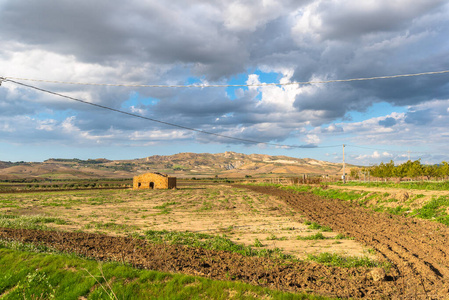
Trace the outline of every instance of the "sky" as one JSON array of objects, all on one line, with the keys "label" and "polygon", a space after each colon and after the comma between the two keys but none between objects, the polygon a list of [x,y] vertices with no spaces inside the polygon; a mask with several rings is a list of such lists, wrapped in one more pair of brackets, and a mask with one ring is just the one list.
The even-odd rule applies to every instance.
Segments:
[{"label": "sky", "polygon": [[[449,69],[449,2],[440,0],[305,0],[216,1],[212,0],[172,1],[48,0],[33,1],[17,0],[0,0],[0,77],[5,78],[0,87],[0,161],[42,161],[50,158],[109,159],[131,159],[157,155],[169,155],[183,152],[218,153],[229,151],[310,158],[334,162],[342,162],[344,144],[345,162],[358,165],[371,165],[393,160],[397,163],[419,159],[424,163],[436,163],[449,160],[449,73],[362,81],[302,84],[287,84],[445,71]],[[145,117],[140,118],[93,106],[17,84],[8,79],[91,103]],[[163,85],[159,87],[80,85],[23,80],[25,79],[86,83],[102,83],[122,85]],[[210,135],[148,120],[150,119],[216,134]],[[171,88],[166,85],[198,85],[194,87]],[[260,83],[277,83],[281,85],[253,86]],[[256,141],[251,144],[237,139]],[[230,87],[226,85],[249,85],[240,87]]]}]

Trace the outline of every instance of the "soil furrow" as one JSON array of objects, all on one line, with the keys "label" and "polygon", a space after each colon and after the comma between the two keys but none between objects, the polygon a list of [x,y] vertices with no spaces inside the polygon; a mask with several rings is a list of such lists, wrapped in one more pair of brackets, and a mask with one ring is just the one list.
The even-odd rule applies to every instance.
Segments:
[{"label": "soil furrow", "polygon": [[411,220],[404,217],[369,211],[350,202],[330,199],[323,199],[312,194],[296,193],[275,188],[251,186],[249,189],[279,197],[294,208],[301,212],[307,218],[332,228],[336,231],[341,232],[353,237],[378,251],[383,256],[395,265],[406,283],[404,287],[406,296],[411,296],[419,293],[421,297],[440,297],[445,298],[449,291],[448,287],[449,273],[448,247],[449,233],[447,227],[423,220]]},{"label": "soil furrow", "polygon": [[237,280],[287,291],[308,291],[312,290],[316,293],[329,296],[360,298],[397,298],[402,294],[395,282],[375,280],[369,269],[359,268],[347,268],[329,267],[314,263],[281,261],[274,261],[266,258],[256,257],[247,257],[234,253],[181,246],[148,243],[143,240],[123,237],[115,237],[77,232],[61,232],[4,228],[0,228],[0,239],[13,239],[24,242],[44,243],[60,251],[73,252],[100,260],[112,260],[130,264],[142,268],[171,272],[179,272],[223,280]]}]

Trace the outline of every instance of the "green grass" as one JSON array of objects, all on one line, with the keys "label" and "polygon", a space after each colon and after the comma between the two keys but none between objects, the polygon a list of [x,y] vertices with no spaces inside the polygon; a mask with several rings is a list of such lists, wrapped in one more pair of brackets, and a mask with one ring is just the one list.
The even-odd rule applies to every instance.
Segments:
[{"label": "green grass", "polygon": [[18,241],[12,240],[6,240],[0,239],[0,249],[5,248],[12,249],[10,250],[25,251],[37,253],[57,253],[59,252],[49,247],[44,244],[34,243],[36,244],[30,243],[23,243]]},{"label": "green grass", "polygon": [[168,214],[173,210],[169,207],[175,205],[176,205],[179,203],[172,201],[174,202],[167,202],[161,205],[153,207],[154,209],[158,209],[162,210],[157,215]]},{"label": "green grass", "polygon": [[0,227],[14,228],[33,229],[37,229],[44,230],[48,229],[46,224],[50,223],[54,223],[60,225],[68,224],[67,222],[61,219],[55,217],[33,216],[26,216],[6,215],[0,215]]},{"label": "green grass", "polygon": [[401,205],[396,207],[386,207],[382,205],[380,205],[372,207],[373,210],[377,212],[385,212],[394,215],[408,215],[409,211],[410,213],[410,208]]},{"label": "green grass", "polygon": [[172,274],[148,270],[142,270],[118,263],[101,263],[66,254],[58,254],[36,253],[14,250],[0,247],[0,294],[4,300],[15,299],[62,299],[75,300],[84,297],[88,299],[259,299],[263,298],[274,299],[330,299],[312,295],[287,293],[238,282],[224,281],[216,281],[204,278],[178,274]]},{"label": "green grass", "polygon": [[305,221],[304,224],[307,225],[308,225],[308,229],[316,230],[320,230],[324,232],[332,232],[332,228],[331,228],[328,226],[323,226],[315,222]]},{"label": "green grass", "polygon": [[356,191],[347,192],[338,190],[328,189],[314,188],[312,191],[313,194],[326,198],[337,199],[348,201],[358,200],[364,196],[364,194],[363,193],[355,192]]},{"label": "green grass", "polygon": [[288,238],[284,236],[282,237],[277,237],[276,235],[272,234],[265,239],[267,240],[279,240],[284,241],[282,240],[287,240]]},{"label": "green grass", "polygon": [[407,214],[410,210],[410,208],[408,207],[404,207],[400,205],[401,206],[399,206],[392,208],[386,208],[386,212],[387,212],[394,215],[403,215]]},{"label": "green grass", "polygon": [[[406,189],[427,190],[449,190],[449,181],[436,182],[422,181],[402,182],[398,183],[392,182],[369,182],[371,183],[363,182],[351,182],[353,181],[345,183],[344,185],[349,186],[377,187],[384,188],[402,188]],[[339,183],[330,183],[330,185],[343,185],[341,182]]]},{"label": "green grass", "polygon": [[325,252],[317,255],[309,255],[307,260],[313,261],[327,265],[332,266],[349,268],[354,267],[368,267],[366,268],[379,267],[388,268],[391,266],[387,263],[383,263],[372,260],[370,258],[366,257],[346,256],[342,256],[338,254]]},{"label": "green grass", "polygon": [[442,196],[437,198],[433,198],[430,202],[427,203],[422,207],[413,211],[411,214],[419,218],[433,220],[446,225],[449,226],[449,216],[447,213],[447,209],[449,206],[449,196]]},{"label": "green grass", "polygon": [[340,233],[336,235],[335,238],[335,239],[339,240],[343,239],[352,240],[356,239],[353,237],[349,237],[343,234]]},{"label": "green grass", "polygon": [[305,185],[293,185],[291,186],[281,186],[281,188],[288,190],[292,190],[298,192],[309,192],[321,197],[335,199],[345,200],[349,201],[358,200],[366,195],[366,193],[361,193],[353,191],[349,192],[325,188],[319,187],[313,187]]},{"label": "green grass", "polygon": [[314,187],[307,185],[295,185],[285,186],[278,184],[260,183],[255,185],[264,186],[271,186],[276,187],[287,190],[292,190],[296,192],[307,192],[312,193],[318,196],[326,198],[337,199],[349,201],[359,200],[369,193],[363,192],[360,193],[355,191],[348,192],[337,190],[319,187]]},{"label": "green grass", "polygon": [[322,233],[315,233],[317,234],[306,236],[299,236],[295,239],[300,240],[323,240],[327,238],[325,237],[324,237]]},{"label": "green grass", "polygon": [[[223,236],[218,236],[200,233],[187,232],[169,231],[165,230],[161,231],[150,230],[145,232],[145,238],[149,241],[156,243],[166,243],[176,245],[182,245],[213,250],[220,250],[238,253],[245,256],[256,256],[294,260],[296,259],[293,256],[285,254],[278,248],[272,249],[253,249],[252,247],[236,244],[229,239]],[[261,247],[262,243],[256,239],[254,245],[254,247]]]},{"label": "green grass", "polygon": [[97,222],[91,222],[88,224],[84,225],[84,229],[89,229],[94,228],[98,230],[111,230],[121,232],[129,232],[134,231],[138,229],[138,226],[134,225],[119,224],[112,222],[106,222],[101,221]]},{"label": "green grass", "polygon": [[177,202],[167,202],[163,204],[158,206],[155,206],[154,209],[165,209],[170,206],[178,204]]},{"label": "green grass", "polygon": [[0,207],[6,207],[14,205],[17,207],[24,207],[22,206],[31,202],[33,206],[40,207],[38,206],[61,207],[71,208],[74,206],[85,204],[98,206],[109,203],[121,203],[125,201],[123,199],[129,191],[125,190],[94,190],[90,191],[76,190],[68,191],[60,190],[62,191],[51,192],[29,193],[4,194],[0,195]]},{"label": "green grass", "polygon": [[197,210],[200,211],[211,211],[213,208],[213,203],[210,201],[203,201],[202,206]]}]

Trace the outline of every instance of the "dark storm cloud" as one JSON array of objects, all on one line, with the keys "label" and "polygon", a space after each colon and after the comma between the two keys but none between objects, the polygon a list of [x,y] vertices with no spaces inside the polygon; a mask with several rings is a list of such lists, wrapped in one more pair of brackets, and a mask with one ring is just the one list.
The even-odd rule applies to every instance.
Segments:
[{"label": "dark storm cloud", "polygon": [[377,123],[380,125],[386,127],[391,127],[395,125],[396,125],[397,122],[395,118],[389,117],[388,117],[383,120],[381,120]]},{"label": "dark storm cloud", "polygon": [[[324,1],[268,1],[262,6],[259,1],[191,1],[188,6],[185,1],[139,1],[115,2],[103,0],[93,1],[24,1],[0,0],[0,40],[4,49],[0,49],[0,69],[16,73],[17,54],[36,50],[64,57],[69,62],[55,75],[50,54],[41,66],[40,57],[28,60],[22,57],[23,70],[33,70],[34,77],[47,78],[67,73],[67,81],[136,82],[151,84],[184,84],[194,77],[208,83],[227,83],[229,78],[259,68],[276,72],[293,72],[292,81],[329,80],[413,73],[449,69],[448,52],[449,21],[447,1],[354,1],[346,0]],[[449,74],[384,80],[304,86],[290,106],[282,104],[283,98],[276,94],[271,95],[273,101],[262,101],[261,91],[245,89],[232,101],[224,89],[134,89],[106,87],[38,85],[84,100],[128,111],[132,109],[148,117],[190,127],[228,132],[239,137],[279,141],[297,133],[305,122],[315,127],[347,117],[349,111],[366,111],[374,102],[387,102],[399,106],[414,105],[437,99],[449,99]],[[76,118],[70,123],[85,131],[105,132],[111,128],[131,132],[142,128],[154,129],[167,128],[160,124],[121,115],[64,99],[23,89],[2,93],[3,85],[0,89],[0,115],[38,114],[49,109],[57,111],[73,111]],[[421,125],[430,124],[424,111],[407,112],[406,122]],[[135,91],[141,97],[131,109],[127,103]],[[394,125],[390,117],[378,123],[386,128]]]},{"label": "dark storm cloud", "polygon": [[323,40],[331,39],[336,40],[340,40],[350,38],[357,38],[363,35],[384,32],[389,32],[407,29],[410,22],[416,18],[433,11],[437,11],[447,1],[441,0],[399,1],[387,1],[383,0],[375,1],[348,1],[321,1],[316,10],[322,22],[318,32]]},{"label": "dark storm cloud", "polygon": [[[211,80],[215,80],[245,71],[248,66],[253,66],[251,57],[257,58],[258,54],[250,51],[259,51],[273,53],[277,52],[282,53],[282,49],[274,51],[280,40],[270,38],[279,35],[279,27],[265,30],[266,24],[262,18],[260,26],[256,26],[257,30],[271,35],[259,35],[257,41],[261,45],[253,44],[255,40],[251,32],[241,32],[227,29],[224,13],[226,6],[219,2],[203,1],[196,1],[188,5],[183,1],[162,2],[158,1],[130,1],[116,5],[106,0],[92,1],[59,1],[43,0],[38,2],[4,1],[0,11],[0,28],[4,41],[11,40],[59,53],[76,56],[80,61],[114,65],[120,60],[129,64],[140,64],[144,62],[154,62],[158,64],[188,64],[195,75],[204,76]],[[287,1],[280,6],[284,14],[300,7],[309,1]],[[288,27],[282,27],[284,43],[291,44]],[[253,6],[252,11],[256,12],[262,6],[256,1],[246,1],[245,5]],[[278,19],[283,23],[281,10]],[[267,41],[270,45],[264,45]]]},{"label": "dark storm cloud", "polygon": [[364,111],[371,106],[372,103],[379,100],[374,99],[369,94],[362,90],[354,90],[349,84],[341,84],[319,85],[314,87],[313,92],[300,94],[296,98],[294,105],[299,111],[305,110],[320,111],[322,112],[322,119],[314,122],[318,127],[322,123],[328,122],[339,118],[343,118],[348,111]]},{"label": "dark storm cloud", "polygon": [[81,1],[34,1],[30,2],[16,1],[7,1],[2,5],[0,14],[3,36],[32,46],[41,47],[51,51],[77,55],[87,60],[96,61],[114,54],[126,52],[126,37],[125,32],[119,30],[106,18],[117,9],[107,3],[110,1],[97,1],[93,2]]},{"label": "dark storm cloud", "polygon": [[[305,66],[298,64],[295,68],[294,80],[305,81],[316,79],[345,79],[414,73],[437,70],[445,70],[449,68],[449,62],[441,56],[447,54],[448,48],[447,40],[441,37],[449,35],[449,23],[447,18],[448,6],[446,1],[422,1],[409,5],[404,1],[390,4],[383,1],[366,3],[362,1],[355,5],[345,5],[351,1],[337,1],[329,2],[322,1],[310,11],[315,14],[309,18],[320,18],[319,25],[311,26],[307,32],[299,30],[295,32],[296,39],[301,47],[310,49],[308,56],[313,62],[308,61]],[[359,82],[348,83],[343,86],[323,85],[320,97],[312,95],[304,100],[305,104],[295,103],[299,108],[312,105],[314,109],[327,109],[332,106],[330,97],[340,104],[331,110],[342,110],[338,115],[343,116],[345,111],[352,110],[363,111],[368,99],[371,103],[384,101],[397,105],[411,105],[434,99],[443,99],[449,97],[448,75],[439,75]],[[308,39],[309,35],[315,35],[320,38],[314,42]]]},{"label": "dark storm cloud", "polygon": [[46,0],[37,2],[6,1],[0,12],[0,22],[5,39],[14,40],[51,51],[75,56],[82,61],[104,64],[114,64],[121,60],[131,64],[139,64],[151,61],[159,64],[194,63],[199,70],[209,69],[209,75],[214,78],[243,71],[242,66],[247,59],[247,54],[238,37],[226,31],[210,16],[216,8],[204,4],[203,10],[194,5],[189,6],[158,2],[158,1],[141,4],[137,1],[128,2],[124,5],[114,5],[109,1],[53,1]]},{"label": "dark storm cloud", "polygon": [[429,109],[425,109],[427,110],[421,110],[409,112],[408,111],[405,118],[405,122],[409,124],[420,125],[426,125],[432,122],[434,118],[434,117],[431,110]]}]

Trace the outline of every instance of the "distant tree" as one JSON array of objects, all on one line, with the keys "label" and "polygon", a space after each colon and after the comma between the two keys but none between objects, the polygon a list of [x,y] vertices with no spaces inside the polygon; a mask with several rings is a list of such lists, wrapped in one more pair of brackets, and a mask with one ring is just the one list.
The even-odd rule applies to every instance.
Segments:
[{"label": "distant tree", "polygon": [[407,176],[417,179],[416,178],[423,175],[423,167],[421,164],[420,160],[417,160],[413,162],[409,161],[407,163],[408,168],[407,169]]},{"label": "distant tree", "polygon": [[428,179],[438,177],[439,175],[439,166],[437,165],[424,165],[423,168],[423,176],[426,176]]},{"label": "distant tree", "polygon": [[420,177],[435,178],[440,177],[446,180],[449,176],[449,163],[444,161],[442,163],[433,165],[422,165],[420,159],[414,161],[408,160],[407,162],[397,165],[396,166],[392,160],[388,163],[383,163],[382,161],[379,165],[375,165],[371,167],[361,168],[361,173],[365,175],[369,171],[372,176],[382,178],[401,178],[408,177],[416,179]]},{"label": "distant tree", "polygon": [[384,169],[383,174],[384,174],[384,178],[389,178],[394,177],[394,173],[395,165],[393,161],[394,160],[390,160],[390,162],[384,165]]},{"label": "distant tree", "polygon": [[380,177],[380,166],[376,165],[371,166],[369,169],[368,169],[371,175],[375,177]]},{"label": "distant tree", "polygon": [[449,164],[445,161],[444,161],[440,164],[439,171],[439,176],[443,177],[444,179],[448,177],[449,175]]},{"label": "distant tree", "polygon": [[350,177],[355,179],[359,179],[360,178],[359,176],[360,172],[360,168],[354,167],[350,169]]},{"label": "distant tree", "polygon": [[396,166],[393,171],[393,177],[396,177],[401,179],[405,177],[406,177],[406,166],[405,168],[404,164],[399,164],[401,165]]}]

